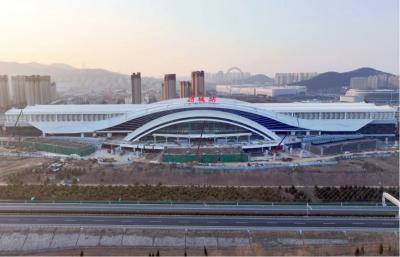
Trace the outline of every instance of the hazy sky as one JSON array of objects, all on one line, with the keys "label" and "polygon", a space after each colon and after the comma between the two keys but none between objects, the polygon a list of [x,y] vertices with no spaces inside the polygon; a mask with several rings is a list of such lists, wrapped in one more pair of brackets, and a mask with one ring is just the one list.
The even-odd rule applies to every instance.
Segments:
[{"label": "hazy sky", "polygon": [[213,72],[235,66],[247,71],[272,75],[276,72],[321,71],[345,71],[364,66],[368,66],[398,74],[399,64],[399,5],[397,0],[244,0],[240,1],[230,0],[142,0],[0,0],[0,61],[34,62],[47,63],[66,63],[77,67],[102,68],[125,73],[140,71],[145,75],[158,75],[166,73],[188,74],[191,70],[202,69]]}]

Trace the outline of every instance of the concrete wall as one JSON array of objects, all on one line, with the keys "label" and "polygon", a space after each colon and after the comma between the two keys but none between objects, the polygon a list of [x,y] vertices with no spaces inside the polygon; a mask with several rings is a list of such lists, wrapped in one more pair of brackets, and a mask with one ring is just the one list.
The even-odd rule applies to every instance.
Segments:
[{"label": "concrete wall", "polygon": [[363,140],[351,141],[347,142],[335,143],[319,145],[311,145],[310,147],[310,151],[315,154],[322,155],[331,155],[342,154],[345,152],[349,152],[353,153],[357,152],[370,151],[376,150],[377,146],[377,140],[371,139],[365,139]]}]

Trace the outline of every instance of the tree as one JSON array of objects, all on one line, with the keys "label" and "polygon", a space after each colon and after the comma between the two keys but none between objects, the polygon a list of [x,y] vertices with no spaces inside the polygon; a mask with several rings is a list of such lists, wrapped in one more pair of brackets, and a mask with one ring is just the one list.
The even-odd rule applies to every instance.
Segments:
[{"label": "tree", "polygon": [[204,255],[207,256],[208,256],[208,252],[206,247],[204,245]]},{"label": "tree", "polygon": [[84,254],[83,250],[81,250],[80,255],[80,256],[84,256]]},{"label": "tree", "polygon": [[184,254],[184,256],[187,256],[187,253],[185,249]]},{"label": "tree", "polygon": [[384,251],[383,247],[382,242],[379,246],[379,251],[378,251],[380,256],[381,255],[383,254],[383,249]]},{"label": "tree", "polygon": [[156,256],[160,256],[159,250],[157,248]]},{"label": "tree", "polygon": [[355,256],[359,256],[360,254],[360,249],[357,247],[354,254]]}]

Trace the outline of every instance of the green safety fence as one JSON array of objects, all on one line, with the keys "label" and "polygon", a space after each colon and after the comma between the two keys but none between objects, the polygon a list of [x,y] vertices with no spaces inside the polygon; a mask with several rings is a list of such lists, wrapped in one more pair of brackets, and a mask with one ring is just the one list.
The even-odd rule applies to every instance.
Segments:
[{"label": "green safety fence", "polygon": [[67,155],[76,154],[80,156],[86,156],[91,154],[95,152],[96,150],[97,149],[93,146],[89,145],[80,147],[76,147],[64,145],[59,145],[55,143],[49,143],[30,141],[24,141],[22,144],[26,147],[28,147],[38,151],[42,151],[54,153]]}]

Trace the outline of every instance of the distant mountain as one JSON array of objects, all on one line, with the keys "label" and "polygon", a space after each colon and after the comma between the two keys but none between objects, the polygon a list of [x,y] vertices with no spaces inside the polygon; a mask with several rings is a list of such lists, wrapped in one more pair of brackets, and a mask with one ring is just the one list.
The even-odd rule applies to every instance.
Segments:
[{"label": "distant mountain", "polygon": [[46,65],[47,64],[33,63],[0,62],[0,74],[9,76],[18,75],[50,75],[53,81],[57,82],[57,90],[66,91],[73,89],[78,90],[90,90],[92,89],[96,90],[108,88],[118,89],[119,88],[129,88],[130,82],[129,75],[122,74],[102,69],[83,69],[75,68],[66,64],[59,63]]},{"label": "distant mountain", "polygon": [[240,81],[240,83],[245,84],[261,84],[259,85],[269,84],[273,83],[274,80],[271,78],[263,74],[257,74],[249,77]]},{"label": "distant mountain", "polygon": [[291,84],[296,85],[307,86],[307,91],[323,91],[327,90],[332,91],[339,91],[343,87],[350,85],[350,79],[353,77],[365,77],[383,74],[392,75],[392,74],[387,73],[368,67],[357,69],[352,71],[340,73],[336,72],[330,72],[322,73],[316,76],[309,80],[302,81]]}]

